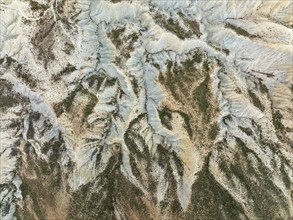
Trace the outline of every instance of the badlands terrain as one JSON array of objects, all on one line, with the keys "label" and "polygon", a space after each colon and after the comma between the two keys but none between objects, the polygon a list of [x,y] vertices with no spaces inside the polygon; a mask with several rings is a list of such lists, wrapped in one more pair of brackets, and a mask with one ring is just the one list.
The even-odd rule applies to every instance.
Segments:
[{"label": "badlands terrain", "polygon": [[293,3],[289,0],[58,0],[0,0],[0,218],[4,220],[67,220],[239,220],[293,220],[293,215]]}]

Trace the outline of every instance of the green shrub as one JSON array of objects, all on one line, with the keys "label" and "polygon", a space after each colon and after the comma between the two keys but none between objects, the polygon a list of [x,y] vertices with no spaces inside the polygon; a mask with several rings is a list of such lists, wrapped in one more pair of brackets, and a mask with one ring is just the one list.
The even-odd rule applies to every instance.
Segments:
[{"label": "green shrub", "polygon": [[256,36],[257,35],[252,35],[245,30],[239,27],[237,27],[229,23],[226,23],[225,26],[225,28],[231,29],[237,33],[239,35],[240,35],[251,38],[255,38]]},{"label": "green shrub", "polygon": [[219,132],[219,128],[217,123],[213,123],[208,134],[208,137],[212,140],[214,140],[217,136]]},{"label": "green shrub", "polygon": [[265,109],[265,108],[257,96],[250,90],[248,90],[248,93],[254,105],[255,106],[261,110],[262,111],[266,110]]},{"label": "green shrub", "polygon": [[275,128],[277,131],[281,131],[282,132],[285,128],[281,121],[283,117],[279,110],[275,112],[274,112],[272,116],[273,116],[273,124]]}]

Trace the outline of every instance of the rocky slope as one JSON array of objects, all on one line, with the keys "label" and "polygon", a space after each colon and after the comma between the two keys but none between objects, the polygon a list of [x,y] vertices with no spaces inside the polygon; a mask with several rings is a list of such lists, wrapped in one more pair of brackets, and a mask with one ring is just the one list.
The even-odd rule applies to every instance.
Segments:
[{"label": "rocky slope", "polygon": [[0,213],[2,219],[215,219],[293,219],[293,74],[292,52],[293,3],[288,0],[267,1],[263,0],[192,1],[188,0],[172,1],[143,0],[139,1],[101,0],[0,0],[0,163]]}]

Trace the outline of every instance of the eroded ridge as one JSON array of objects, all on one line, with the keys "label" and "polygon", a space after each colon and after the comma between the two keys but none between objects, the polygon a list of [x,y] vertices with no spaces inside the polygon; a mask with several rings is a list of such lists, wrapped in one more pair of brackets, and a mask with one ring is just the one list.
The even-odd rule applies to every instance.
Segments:
[{"label": "eroded ridge", "polygon": [[60,0],[55,1],[27,0],[1,0],[0,5],[0,118],[1,158],[0,207],[2,219],[291,219],[293,215],[292,183],[293,179],[293,122],[292,13],[293,3],[285,0],[275,1],[184,1]]}]

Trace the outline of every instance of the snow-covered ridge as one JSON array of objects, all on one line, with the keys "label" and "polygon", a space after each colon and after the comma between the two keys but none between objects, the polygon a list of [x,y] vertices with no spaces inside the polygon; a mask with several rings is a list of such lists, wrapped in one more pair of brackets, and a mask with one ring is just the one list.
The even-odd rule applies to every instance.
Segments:
[{"label": "snow-covered ridge", "polygon": [[[285,220],[293,216],[293,203],[291,195],[293,178],[292,142],[293,138],[292,101],[293,67],[292,1],[271,1],[260,0],[222,1],[141,1],[65,0],[64,6],[58,1],[36,1],[32,3],[13,0],[0,3],[0,78],[12,84],[12,92],[28,100],[28,110],[20,117],[21,125],[17,135],[5,127],[1,132],[1,182],[16,186],[17,190],[6,194],[6,188],[1,189],[1,198],[10,199],[10,212],[2,211],[2,217],[13,219],[14,208],[18,202],[34,206],[35,200],[30,204],[28,197],[19,196],[19,187],[21,180],[27,181],[28,171],[18,166],[26,152],[14,156],[10,151],[17,140],[30,144],[36,153],[34,161],[50,161],[55,156],[59,159],[55,164],[64,176],[61,182],[68,192],[77,194],[86,187],[90,187],[90,193],[105,193],[103,199],[107,199],[109,172],[127,180],[130,185],[140,190],[148,211],[162,219],[177,218],[188,218],[188,213],[200,213],[193,207],[198,185],[205,176],[228,194],[240,210],[238,217],[245,219],[262,219],[267,213],[256,210],[265,208],[257,203],[258,191],[265,195],[267,200],[273,198],[280,203],[274,212],[267,212],[271,217],[280,216]],[[116,219],[127,219],[127,210],[118,202],[113,205]],[[31,125],[34,129],[44,126],[47,119],[49,128],[27,138]],[[178,200],[181,217],[169,209],[172,202]],[[55,145],[47,150],[47,146],[56,142],[60,143],[60,157],[53,154]],[[33,41],[40,29],[49,30],[37,41]],[[1,118],[16,111],[8,108],[1,113]],[[30,121],[33,113],[41,114],[40,119]],[[225,206],[223,216],[230,216]],[[34,216],[40,217],[38,213],[30,210]],[[12,175],[13,171],[25,176]],[[41,167],[41,162],[35,162],[37,167]],[[51,216],[45,211],[42,216]],[[269,179],[267,186],[264,179]],[[73,211],[65,209],[64,213]],[[74,204],[69,198],[68,203]]]}]

